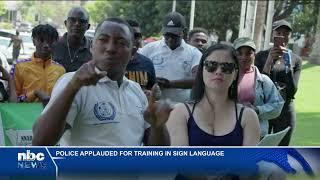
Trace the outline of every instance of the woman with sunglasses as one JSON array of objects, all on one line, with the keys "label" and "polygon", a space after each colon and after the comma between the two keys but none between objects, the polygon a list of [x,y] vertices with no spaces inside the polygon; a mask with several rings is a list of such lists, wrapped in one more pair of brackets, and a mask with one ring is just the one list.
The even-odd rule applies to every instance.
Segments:
[{"label": "woman with sunglasses", "polygon": [[258,116],[260,124],[260,134],[261,138],[268,134],[268,127],[269,125],[268,120],[278,117],[280,115],[284,102],[284,101],[273,82],[269,77],[265,75],[260,73],[257,67],[253,65],[255,57],[255,51],[256,47],[254,42],[249,38],[245,37],[241,37],[234,41],[234,48],[236,49],[237,57],[239,64],[238,94],[238,102],[250,107],[255,110]]},{"label": "woman with sunglasses", "polygon": [[257,114],[250,108],[245,108],[243,105],[237,104],[237,90],[238,68],[238,63],[236,57],[235,51],[231,46],[222,44],[217,44],[208,48],[204,53],[200,61],[199,67],[192,92],[193,103],[177,104],[171,113],[167,125],[171,141],[171,145],[178,146],[252,146],[257,145],[259,138],[259,124]]}]

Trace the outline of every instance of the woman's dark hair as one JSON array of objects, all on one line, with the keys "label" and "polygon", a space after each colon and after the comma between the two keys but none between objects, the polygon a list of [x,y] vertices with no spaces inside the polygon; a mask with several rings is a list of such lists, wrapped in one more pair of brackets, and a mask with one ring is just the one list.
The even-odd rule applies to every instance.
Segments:
[{"label": "woman's dark hair", "polygon": [[32,38],[37,39],[45,39],[49,41],[53,42],[58,40],[59,35],[56,29],[52,26],[48,24],[40,24],[38,25],[32,29]]},{"label": "woman's dark hair", "polygon": [[[203,72],[204,60],[215,51],[220,50],[225,50],[229,52],[236,65],[237,70],[239,66],[238,61],[236,57],[236,53],[235,49],[231,46],[226,44],[216,44],[211,46],[204,52],[202,56],[199,64],[197,73],[192,91],[192,95],[191,99],[195,102],[198,102],[203,98],[205,89],[205,85],[203,79]],[[236,101],[237,101],[237,85],[239,73],[239,71],[236,76],[236,78],[232,83],[230,87],[229,86],[228,95],[229,99]]]}]

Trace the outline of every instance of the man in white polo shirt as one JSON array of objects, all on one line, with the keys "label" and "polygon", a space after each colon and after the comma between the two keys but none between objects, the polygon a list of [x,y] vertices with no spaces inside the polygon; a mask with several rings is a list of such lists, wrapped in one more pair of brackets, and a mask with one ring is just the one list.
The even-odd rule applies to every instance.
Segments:
[{"label": "man in white polo shirt", "polygon": [[196,74],[198,65],[201,58],[202,54],[198,49],[188,44],[183,40],[183,36],[186,30],[186,22],[184,17],[180,13],[176,12],[170,12],[164,19],[162,29],[164,39],[154,42],[148,44],[140,50],[140,53],[145,56],[152,60],[155,68],[158,83],[163,90],[162,93],[162,98],[169,98],[176,102],[184,102],[190,98],[190,90],[193,84],[195,74]]},{"label": "man in white polo shirt", "polygon": [[108,18],[98,25],[91,49],[92,57],[91,61],[83,65],[75,72],[65,74],[57,83],[53,89],[52,96],[48,104],[34,126],[33,131],[34,135],[32,145],[56,145],[62,135],[60,145],[85,146],[111,146],[115,145],[120,146],[138,146],[143,143],[147,145],[169,145],[169,140],[166,131],[165,124],[171,109],[167,104],[155,101],[156,87],[153,88],[149,102],[138,84],[127,79],[124,75],[127,63],[131,57],[131,50],[133,42],[132,31],[126,21],[119,18]]}]

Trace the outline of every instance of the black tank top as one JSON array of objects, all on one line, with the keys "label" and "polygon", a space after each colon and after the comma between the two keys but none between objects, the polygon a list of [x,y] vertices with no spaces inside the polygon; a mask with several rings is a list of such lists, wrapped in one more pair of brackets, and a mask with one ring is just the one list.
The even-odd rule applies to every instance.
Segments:
[{"label": "black tank top", "polygon": [[235,127],[233,131],[225,135],[221,136],[217,136],[209,134],[203,131],[196,123],[194,119],[193,114],[195,108],[196,102],[193,106],[192,111],[190,111],[189,105],[185,104],[189,114],[189,118],[187,123],[189,144],[191,146],[242,146],[243,142],[243,129],[241,125],[241,121],[244,108],[242,106],[239,117],[238,119],[237,112],[237,108],[235,103],[236,115],[236,123]]}]

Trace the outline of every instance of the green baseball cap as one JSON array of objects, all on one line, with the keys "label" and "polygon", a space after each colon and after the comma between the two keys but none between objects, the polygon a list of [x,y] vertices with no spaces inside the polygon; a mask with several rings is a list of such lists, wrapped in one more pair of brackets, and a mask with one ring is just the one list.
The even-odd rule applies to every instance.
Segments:
[{"label": "green baseball cap", "polygon": [[283,19],[281,20],[280,20],[273,22],[272,27],[273,25],[273,30],[275,30],[283,26],[287,27],[289,30],[290,31],[292,31],[292,27],[290,23],[287,21]]},{"label": "green baseball cap", "polygon": [[236,39],[233,44],[234,48],[237,49],[244,46],[247,46],[253,49],[254,50],[256,50],[256,48],[255,44],[251,38],[245,37],[241,37],[237,39]]}]

